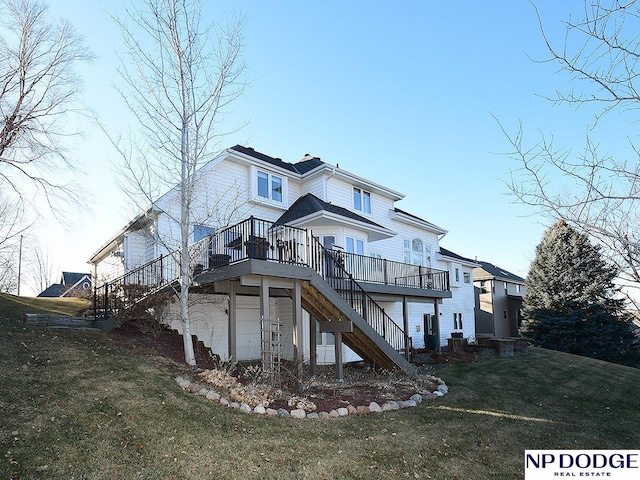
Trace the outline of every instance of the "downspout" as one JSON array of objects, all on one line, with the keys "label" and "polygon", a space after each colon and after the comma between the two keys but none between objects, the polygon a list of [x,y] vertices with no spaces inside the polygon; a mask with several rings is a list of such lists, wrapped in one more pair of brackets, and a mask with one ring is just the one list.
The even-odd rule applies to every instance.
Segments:
[{"label": "downspout", "polygon": [[328,181],[335,175],[336,167],[332,165],[331,169],[331,173],[324,183],[324,198],[323,200],[328,203],[330,203],[328,199]]}]

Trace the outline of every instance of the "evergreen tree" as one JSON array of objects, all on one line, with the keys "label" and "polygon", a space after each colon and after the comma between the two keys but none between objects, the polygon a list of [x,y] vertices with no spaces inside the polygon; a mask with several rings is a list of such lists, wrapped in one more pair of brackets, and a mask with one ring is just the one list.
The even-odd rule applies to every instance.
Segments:
[{"label": "evergreen tree", "polygon": [[618,272],[603,260],[598,247],[593,245],[586,236],[575,231],[565,221],[561,220],[548,229],[536,250],[536,257],[532,264],[526,281],[527,293],[524,298],[523,313],[524,320],[520,334],[529,338],[538,346],[620,363],[636,364],[638,352],[638,332],[624,308],[624,301],[617,296],[619,289],[613,282]]}]

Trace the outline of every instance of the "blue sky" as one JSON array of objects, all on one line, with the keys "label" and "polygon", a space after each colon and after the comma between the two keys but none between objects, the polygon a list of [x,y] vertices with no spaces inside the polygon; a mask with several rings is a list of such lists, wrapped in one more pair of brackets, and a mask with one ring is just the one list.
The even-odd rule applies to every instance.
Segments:
[{"label": "blue sky", "polygon": [[[245,0],[217,2],[203,0],[205,21],[226,22],[234,12],[246,16],[244,61],[248,64],[247,79],[251,82],[243,97],[234,104],[222,127],[229,130],[247,122],[246,126],[225,140],[223,147],[240,143],[288,161],[298,161],[306,152],[407,195],[397,206],[449,230],[441,245],[464,256],[487,260],[524,277],[548,220],[532,216],[532,210],[514,203],[504,183],[516,163],[500,153],[510,148],[493,115],[514,134],[520,119],[533,142],[540,131],[553,133],[558,143],[580,150],[592,111],[570,111],[540,97],[568,87],[569,78],[552,65],[532,61],[546,56],[533,6],[526,0],[437,2],[427,1],[364,2],[325,1],[321,2]],[[101,132],[90,122],[83,122],[84,137],[76,140],[72,151],[84,173],[79,178],[91,195],[87,210],[78,213],[77,224],[64,227],[51,223],[47,226],[47,238],[61,270],[88,270],[87,258],[134,215],[115,182],[114,163],[118,159]],[[130,119],[116,91],[118,52],[122,52],[120,34],[109,15],[123,12],[118,1],[50,0],[51,14],[69,19],[97,56],[95,63],[81,69],[85,84],[83,98],[110,129],[128,129]],[[570,13],[580,15],[583,2],[542,0],[537,4],[550,37],[562,41],[563,23]],[[614,117],[601,127],[603,139],[610,138],[609,130],[618,132],[624,119]]]}]

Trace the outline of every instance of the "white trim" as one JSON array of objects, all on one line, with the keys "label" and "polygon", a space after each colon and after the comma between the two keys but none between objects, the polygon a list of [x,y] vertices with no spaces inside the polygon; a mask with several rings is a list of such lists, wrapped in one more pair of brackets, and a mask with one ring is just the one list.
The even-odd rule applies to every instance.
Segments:
[{"label": "white trim", "polygon": [[412,226],[416,226],[418,227],[437,234],[438,235],[445,235],[448,231],[436,225],[431,223],[394,210],[390,210],[390,219],[398,221]]}]

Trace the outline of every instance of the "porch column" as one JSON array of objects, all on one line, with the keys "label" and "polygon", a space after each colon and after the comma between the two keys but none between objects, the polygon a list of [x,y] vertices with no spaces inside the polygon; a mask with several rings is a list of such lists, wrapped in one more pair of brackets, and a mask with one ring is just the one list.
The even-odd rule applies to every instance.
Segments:
[{"label": "porch column", "polygon": [[269,279],[265,276],[261,276],[260,289],[260,310],[261,350],[262,369],[265,371],[269,370],[269,354],[266,350],[266,346],[270,343],[270,338],[265,338],[265,335],[270,335],[270,328],[265,328],[265,322],[270,322],[269,295]]},{"label": "porch column", "polygon": [[228,354],[230,361],[234,362],[237,361],[237,346],[236,342],[237,330],[237,304],[236,297],[237,281],[229,281],[229,299],[228,322]]},{"label": "porch column", "polygon": [[302,323],[301,280],[296,280],[294,285],[293,308],[293,333],[294,355],[294,359],[297,378],[301,379],[303,375],[303,355],[304,349],[303,340]]},{"label": "porch column", "polygon": [[314,316],[310,315],[309,338],[310,336],[310,375],[313,376],[317,374],[317,340],[316,329],[317,327],[316,322],[318,321]]}]

